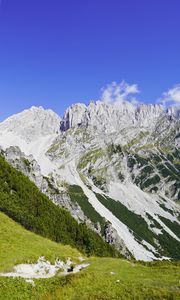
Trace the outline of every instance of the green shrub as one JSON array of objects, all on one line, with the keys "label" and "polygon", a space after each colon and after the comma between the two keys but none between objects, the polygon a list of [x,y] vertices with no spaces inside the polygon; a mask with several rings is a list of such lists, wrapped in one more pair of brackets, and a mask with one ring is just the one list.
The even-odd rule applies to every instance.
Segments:
[{"label": "green shrub", "polygon": [[143,239],[151,244],[155,246],[154,239],[154,235],[148,227],[147,223],[146,222],[141,216],[134,213],[126,208],[121,202],[117,201],[114,200],[108,197],[103,196],[99,194],[96,194],[97,197],[99,201],[115,215],[118,219],[129,227],[134,235],[138,240],[142,240]]},{"label": "green shrub", "polygon": [[76,202],[77,202],[86,216],[95,224],[99,222],[99,223],[101,226],[101,231],[103,232],[106,222],[104,218],[97,212],[88,200],[88,199],[84,193],[80,186],[75,185],[71,185],[68,189],[68,194],[70,195],[71,201]]},{"label": "green shrub", "polygon": [[114,248],[104,242],[102,238],[83,224],[78,224],[68,211],[57,206],[43,194],[38,189],[33,182],[31,182],[28,178],[8,164],[3,157],[0,157],[0,210],[16,221],[23,225],[27,229],[58,242],[71,245],[77,248],[81,251],[90,255],[98,255],[103,256],[116,255],[117,253]]}]

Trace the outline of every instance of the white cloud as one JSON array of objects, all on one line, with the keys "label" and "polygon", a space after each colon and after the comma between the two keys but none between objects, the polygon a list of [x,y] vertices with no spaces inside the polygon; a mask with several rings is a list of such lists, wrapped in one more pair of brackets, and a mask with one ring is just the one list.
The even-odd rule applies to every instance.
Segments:
[{"label": "white cloud", "polygon": [[124,81],[120,82],[122,83],[111,82],[113,83],[109,84],[104,88],[102,88],[101,100],[109,104],[113,104],[117,105],[127,101],[136,106],[140,103],[138,99],[137,100],[135,96],[134,95],[140,92],[139,91],[137,84],[134,84],[130,85]]},{"label": "white cloud", "polygon": [[163,93],[162,98],[158,101],[164,104],[165,105],[180,105],[180,84],[178,84],[176,85],[167,91],[168,92]]}]

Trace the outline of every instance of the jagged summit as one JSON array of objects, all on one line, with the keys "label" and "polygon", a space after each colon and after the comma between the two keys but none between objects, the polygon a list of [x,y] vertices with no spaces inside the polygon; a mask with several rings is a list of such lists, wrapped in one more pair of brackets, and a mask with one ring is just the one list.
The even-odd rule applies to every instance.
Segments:
[{"label": "jagged summit", "polygon": [[[143,104],[138,107],[133,106],[129,101],[123,101],[118,104],[110,104],[100,101],[93,102],[92,100],[88,106],[82,103],[75,104],[69,107],[65,112],[63,118],[61,122],[61,130],[65,131],[70,128],[78,127],[83,126],[91,126],[95,127],[101,131],[111,132],[127,127],[134,125],[139,126],[141,125],[150,127],[154,125],[154,121],[158,118],[166,113],[164,108],[161,104],[147,105]],[[169,112],[170,115],[170,109]]]},{"label": "jagged summit", "polygon": [[69,128],[88,127],[109,133],[133,126],[138,126],[150,128],[154,126],[158,118],[167,117],[170,119],[178,119],[180,116],[180,109],[177,107],[170,107],[166,110],[162,104],[142,104],[136,107],[131,103],[127,101],[123,101],[118,104],[110,104],[99,100],[97,101],[91,101],[88,106],[83,103],[76,103],[67,108],[62,119],[53,111],[50,109],[45,109],[41,106],[38,107],[34,106],[10,117],[0,123],[0,131],[12,132],[29,141],[45,135],[57,133],[60,131],[67,131]]},{"label": "jagged summit", "polygon": [[167,114],[172,117],[178,119],[180,119],[180,106],[172,106],[167,109]]},{"label": "jagged summit", "polygon": [[8,118],[0,124],[0,132],[12,133],[17,135],[18,137],[22,138],[28,142],[30,142],[42,136],[53,134],[57,132],[59,132],[60,121],[61,121],[60,117],[54,112],[50,109],[45,109],[42,107],[37,107],[33,106],[29,109],[27,109],[20,113],[14,115]]}]

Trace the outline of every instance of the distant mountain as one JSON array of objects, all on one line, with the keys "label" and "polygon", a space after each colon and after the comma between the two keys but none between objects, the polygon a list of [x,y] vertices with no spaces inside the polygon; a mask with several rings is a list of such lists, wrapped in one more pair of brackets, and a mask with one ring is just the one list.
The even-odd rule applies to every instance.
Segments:
[{"label": "distant mountain", "polygon": [[12,116],[6,119],[4,122],[0,123],[0,131],[8,134],[13,133],[13,134],[29,143],[34,141],[41,137],[54,134],[58,132],[59,130],[59,125],[61,118],[55,113],[51,110],[49,109],[45,110],[41,107],[34,107],[34,106],[29,109],[24,111],[23,112]]},{"label": "distant mountain", "polygon": [[125,101],[118,105],[111,105],[98,101],[92,102],[87,106],[79,103],[71,106],[66,110],[62,119],[53,112],[42,108],[32,108],[9,118],[0,124],[0,143],[7,161],[34,181],[40,190],[51,198],[53,202],[67,209],[78,222],[84,222],[104,238],[106,242],[114,244],[126,256],[133,256],[137,259],[146,260],[169,258],[179,259],[180,247],[180,226],[179,211],[180,189],[180,109],[173,107],[166,110],[160,105],[142,105],[136,108],[131,104]]}]

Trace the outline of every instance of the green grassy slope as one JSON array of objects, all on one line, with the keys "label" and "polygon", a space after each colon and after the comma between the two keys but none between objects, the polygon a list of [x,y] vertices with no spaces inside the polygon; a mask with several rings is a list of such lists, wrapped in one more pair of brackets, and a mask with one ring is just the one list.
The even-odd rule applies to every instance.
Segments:
[{"label": "green grassy slope", "polygon": [[64,244],[68,244],[89,255],[108,256],[116,256],[117,252],[114,248],[104,242],[102,238],[83,224],[78,224],[70,214],[69,212],[57,206],[43,194],[38,189],[28,178],[7,163],[1,155],[0,158],[0,210],[13,219],[21,224],[27,229],[32,231],[57,242],[60,242]]},{"label": "green grassy slope", "polygon": [[31,262],[36,262],[39,257],[42,256],[54,263],[57,257],[65,261],[69,256],[76,261],[79,256],[81,255],[79,251],[72,247],[59,244],[28,231],[4,214],[0,212],[0,271],[7,271],[11,270],[14,265],[22,263]]},{"label": "green grassy slope", "polygon": [[90,266],[80,274],[80,273],[75,276],[71,276],[66,284],[62,288],[57,288],[53,294],[51,293],[48,298],[43,298],[43,300],[47,299],[52,300],[74,300],[78,299],[85,300],[126,300],[135,299],[139,300],[162,299],[180,299],[179,276],[180,266],[164,262],[153,265],[153,263],[147,266],[137,263],[132,263],[121,259],[101,258],[89,259]]},{"label": "green grassy slope", "polygon": [[89,258],[88,261],[91,265],[77,274],[71,275],[64,277],[56,277],[49,279],[38,279],[34,280],[35,284],[35,288],[23,279],[3,278],[0,277],[0,300],[38,300],[120,300],[155,300],[160,299],[165,300],[172,299],[177,300],[180,298],[179,279],[180,265],[166,262],[155,263],[145,265],[138,263],[129,262],[121,259],[105,258]]}]

